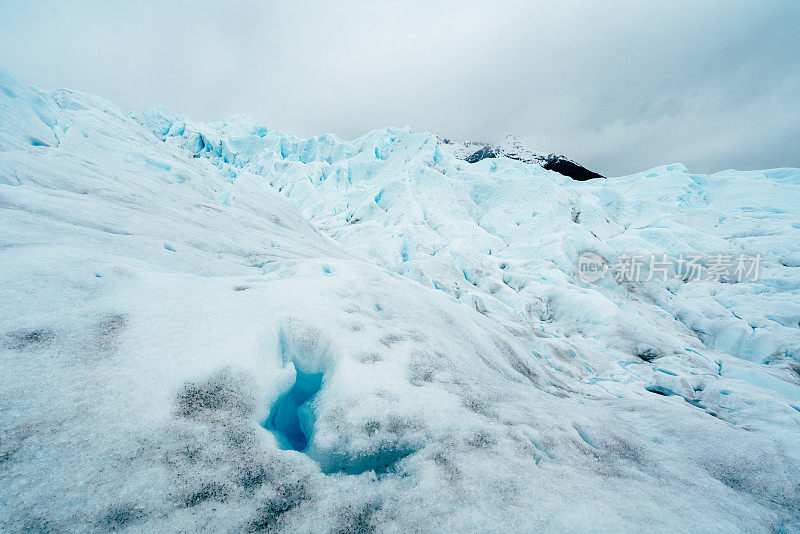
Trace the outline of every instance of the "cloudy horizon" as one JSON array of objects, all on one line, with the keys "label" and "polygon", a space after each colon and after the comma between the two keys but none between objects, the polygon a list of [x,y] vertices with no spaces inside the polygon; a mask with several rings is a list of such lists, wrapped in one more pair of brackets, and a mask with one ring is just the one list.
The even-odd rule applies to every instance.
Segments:
[{"label": "cloudy horizon", "polygon": [[627,0],[608,8],[597,2],[573,1],[558,4],[508,2],[492,6],[476,3],[331,4],[225,3],[183,2],[106,5],[98,2],[26,2],[9,0],[0,5],[0,65],[27,83],[48,89],[65,87],[97,94],[131,111],[162,105],[197,120],[216,119],[242,112],[270,127],[305,137],[332,132],[347,140],[386,126],[408,126],[454,138],[496,142],[512,134],[537,151],[563,153],[604,175],[622,175],[680,161],[696,172],[800,166],[800,31],[800,2],[676,2],[656,6]]}]

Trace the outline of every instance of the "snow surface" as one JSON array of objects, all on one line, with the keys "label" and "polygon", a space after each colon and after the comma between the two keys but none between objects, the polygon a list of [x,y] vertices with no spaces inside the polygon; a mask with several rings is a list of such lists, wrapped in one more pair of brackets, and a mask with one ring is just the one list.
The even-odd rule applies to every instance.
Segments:
[{"label": "snow surface", "polygon": [[[352,532],[463,531],[800,531],[800,169],[697,174],[676,163],[625,177],[579,183],[534,164],[502,157],[469,164],[445,150],[436,135],[389,127],[346,142],[330,134],[305,140],[269,129],[242,115],[214,123],[197,123],[163,109],[130,115],[96,96],[66,91],[39,91],[0,73],[0,531],[238,532],[263,530]],[[761,254],[763,269],[758,282],[666,281],[583,284],[576,278],[576,257],[589,249],[612,261],[623,254]]]}]

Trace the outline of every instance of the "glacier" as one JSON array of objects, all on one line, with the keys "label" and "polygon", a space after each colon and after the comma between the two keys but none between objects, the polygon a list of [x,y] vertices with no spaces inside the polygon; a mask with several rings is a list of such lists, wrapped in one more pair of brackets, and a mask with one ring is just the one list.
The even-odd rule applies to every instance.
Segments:
[{"label": "glacier", "polygon": [[[161,108],[129,114],[100,97],[68,90],[41,91],[0,70],[0,530],[6,532],[246,532],[665,531],[800,532],[800,168],[694,174],[678,163],[627,176],[577,181],[546,168],[546,162],[511,139],[490,156],[470,159],[473,146],[406,128],[385,128],[348,142],[330,134],[307,139],[272,130],[243,115],[202,123]],[[714,254],[759,256],[758,279],[721,278],[581,281],[576,265],[587,250],[614,264],[627,255],[701,255],[699,272],[712,275]]]}]

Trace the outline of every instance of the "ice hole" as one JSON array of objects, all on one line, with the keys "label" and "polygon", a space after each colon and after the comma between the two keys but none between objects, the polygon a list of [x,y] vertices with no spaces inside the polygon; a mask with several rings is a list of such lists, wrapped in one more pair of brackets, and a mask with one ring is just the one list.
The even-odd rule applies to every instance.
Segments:
[{"label": "ice hole", "polygon": [[263,426],[277,437],[282,448],[303,452],[307,449],[313,428],[314,413],[311,404],[321,387],[323,374],[319,373],[315,374],[304,373],[296,369],[296,377],[295,382],[289,390],[278,398],[272,407],[269,417]]}]

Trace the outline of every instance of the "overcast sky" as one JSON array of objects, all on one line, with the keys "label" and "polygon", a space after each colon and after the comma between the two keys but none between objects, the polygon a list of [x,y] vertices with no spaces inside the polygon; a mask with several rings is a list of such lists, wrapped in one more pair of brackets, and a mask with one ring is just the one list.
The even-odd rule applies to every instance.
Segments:
[{"label": "overcast sky", "polygon": [[800,0],[649,1],[461,2],[275,2],[108,2],[1,0],[0,5],[0,65],[28,83],[47,89],[66,87],[96,93],[131,111],[162,105],[196,119],[216,119],[244,112],[270,127],[304,136],[333,132],[347,139],[387,126],[408,126],[458,139],[497,141],[512,133],[537,151],[563,153],[605,175],[621,175],[672,162],[683,162],[696,172],[800,165]]}]

